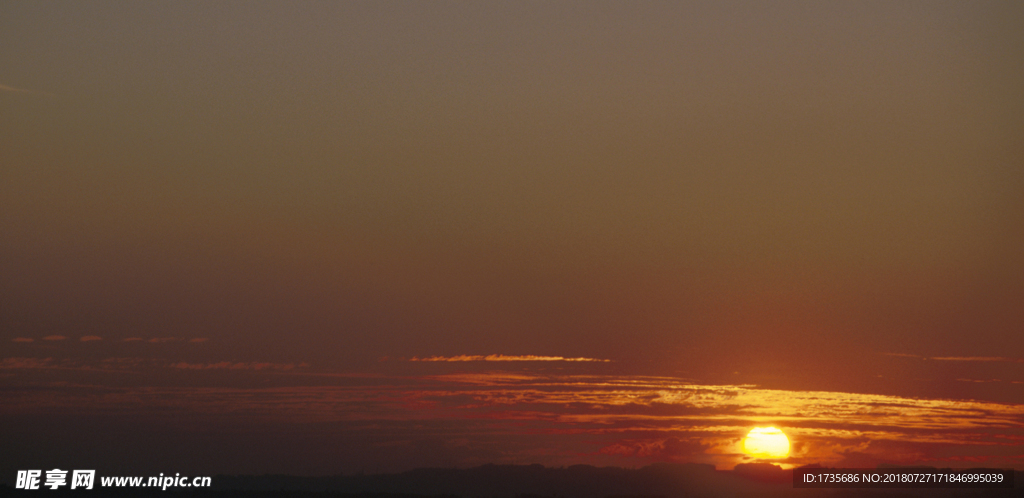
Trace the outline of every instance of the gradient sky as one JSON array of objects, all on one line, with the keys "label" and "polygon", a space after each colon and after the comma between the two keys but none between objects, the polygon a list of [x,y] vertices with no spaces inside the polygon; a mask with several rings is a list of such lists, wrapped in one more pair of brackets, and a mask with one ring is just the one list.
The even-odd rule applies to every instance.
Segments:
[{"label": "gradient sky", "polygon": [[[102,469],[326,473],[495,462],[638,465],[654,461],[700,461],[728,468],[741,460],[734,443],[754,423],[775,423],[793,432],[793,463],[988,463],[1024,469],[1024,129],[1024,5],[1014,2],[704,2],[267,2],[5,2],[0,4],[0,383],[4,470],[67,465],[68,459]],[[67,449],[52,425],[94,434],[91,448]],[[188,450],[166,450],[182,438],[216,456],[197,464]],[[524,361],[487,361],[487,355],[551,357]],[[131,449],[136,439],[160,450],[161,457]],[[274,467],[278,454],[305,455]],[[137,437],[116,436],[129,420]],[[465,356],[474,361],[411,361]]]}]

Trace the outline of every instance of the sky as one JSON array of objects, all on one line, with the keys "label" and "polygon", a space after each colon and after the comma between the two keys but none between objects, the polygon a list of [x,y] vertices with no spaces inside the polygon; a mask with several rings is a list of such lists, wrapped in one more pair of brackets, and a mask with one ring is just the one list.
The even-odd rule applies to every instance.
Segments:
[{"label": "sky", "polygon": [[82,465],[104,472],[283,473],[314,475],[498,463],[637,466],[664,461],[711,463],[724,470],[752,459],[736,448],[749,428],[774,424],[789,435],[793,451],[778,465],[886,463],[1024,468],[1024,52],[1024,5],[1011,2],[154,2],[0,2],[0,360],[1,480],[19,469]]}]

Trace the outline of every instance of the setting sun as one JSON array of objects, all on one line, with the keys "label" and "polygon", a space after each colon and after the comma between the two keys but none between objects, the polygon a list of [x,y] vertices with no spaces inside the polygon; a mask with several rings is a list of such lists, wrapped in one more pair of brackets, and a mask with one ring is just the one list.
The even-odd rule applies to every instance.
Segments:
[{"label": "setting sun", "polygon": [[786,435],[780,429],[773,427],[756,427],[750,431],[742,442],[743,452],[755,458],[783,458],[789,455],[790,443]]}]

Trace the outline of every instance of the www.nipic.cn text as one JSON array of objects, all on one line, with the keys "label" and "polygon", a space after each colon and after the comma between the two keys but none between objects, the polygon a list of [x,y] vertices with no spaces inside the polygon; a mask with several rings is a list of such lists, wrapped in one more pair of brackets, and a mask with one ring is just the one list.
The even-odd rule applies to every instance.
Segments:
[{"label": "www.nipic.cn text", "polygon": [[[35,490],[42,488],[48,488],[54,491],[65,486],[69,489],[93,489],[96,482],[96,475],[95,470],[64,470],[57,468],[50,470],[18,470],[15,489]],[[211,487],[211,477],[190,477],[177,474],[173,476],[161,474],[157,476],[146,477],[128,476],[100,476],[99,481],[99,487],[152,488],[159,488],[163,490],[175,487],[181,488],[194,487]]]}]

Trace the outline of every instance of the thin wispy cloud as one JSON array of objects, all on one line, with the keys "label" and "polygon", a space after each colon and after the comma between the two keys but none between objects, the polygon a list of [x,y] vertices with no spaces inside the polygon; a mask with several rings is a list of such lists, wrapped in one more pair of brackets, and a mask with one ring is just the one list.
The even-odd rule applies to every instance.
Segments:
[{"label": "thin wispy cloud", "polygon": [[123,370],[132,370],[147,366],[151,366],[159,363],[162,367],[162,361],[157,359],[136,357],[113,357],[103,359],[99,364],[104,368]]},{"label": "thin wispy cloud", "polygon": [[941,361],[973,362],[1001,362],[1024,363],[1024,359],[1000,357],[931,357],[930,360]]},{"label": "thin wispy cloud", "polygon": [[0,369],[9,370],[54,370],[77,371],[103,372],[118,373],[129,373],[123,370],[112,370],[106,363],[94,364],[88,364],[69,359],[62,359],[58,360],[50,357],[44,358],[16,357],[0,359]]},{"label": "thin wispy cloud", "polygon": [[191,343],[201,343],[206,342],[210,339],[204,337],[198,338],[187,339],[176,337],[153,337],[151,338],[135,337],[122,338],[122,342],[144,342],[153,344],[183,341]]},{"label": "thin wispy cloud", "polygon": [[997,362],[1024,363],[1024,359],[1018,358],[987,356],[935,356],[931,357],[912,354],[884,352],[881,355],[887,356],[909,358],[919,358],[923,360],[958,362]]},{"label": "thin wispy cloud", "polygon": [[204,363],[175,362],[168,365],[167,361],[159,358],[129,357],[112,357],[97,361],[85,361],[66,358],[62,359],[30,357],[10,357],[0,359],[0,369],[14,370],[35,369],[52,369],[94,371],[114,371],[118,373],[132,372],[137,373],[153,372],[157,369],[171,368],[181,370],[214,370],[291,371],[297,369],[304,369],[311,365],[305,362],[295,363],[280,363],[255,361],[249,362],[237,362],[227,361]]},{"label": "thin wispy cloud", "polygon": [[881,355],[888,356],[899,357],[916,358],[920,358],[920,356],[918,355],[901,353],[883,352],[882,351]]},{"label": "thin wispy cloud", "polygon": [[216,363],[194,363],[180,362],[169,365],[173,368],[184,370],[272,370],[288,371],[295,368],[309,366],[305,363],[297,364],[289,363],[253,362],[232,362],[224,361]]},{"label": "thin wispy cloud", "polygon": [[32,91],[25,89],[17,88],[1,84],[0,85],[0,91],[10,92],[29,93],[36,93]]},{"label": "thin wispy cloud", "polygon": [[[175,337],[157,337],[153,338],[129,337],[121,340],[123,342],[133,342],[162,343],[180,341],[186,340]],[[95,335],[88,335],[79,337],[78,342],[87,342],[104,341],[103,337]],[[67,340],[69,336],[59,335],[50,335],[42,338],[43,341],[60,341]],[[12,342],[25,343],[31,343],[37,339],[26,337],[17,337],[12,339]],[[186,341],[190,343],[200,343],[207,342],[209,338],[193,338]]]},{"label": "thin wispy cloud", "polygon": [[493,354],[491,355],[468,355],[446,356],[433,356],[421,358],[417,357],[413,357],[408,361],[429,362],[479,362],[483,361],[494,362],[531,362],[550,361],[573,362],[611,362],[611,360],[580,357],[571,358],[567,357],[555,356],[521,355],[509,355]]},{"label": "thin wispy cloud", "polygon": [[0,360],[0,369],[33,369],[54,368],[55,366],[52,358],[42,358],[13,357]]},{"label": "thin wispy cloud", "polygon": [[21,93],[34,94],[39,95],[54,96],[51,93],[42,91],[25,89],[14,87],[7,85],[0,84],[0,92]]}]

